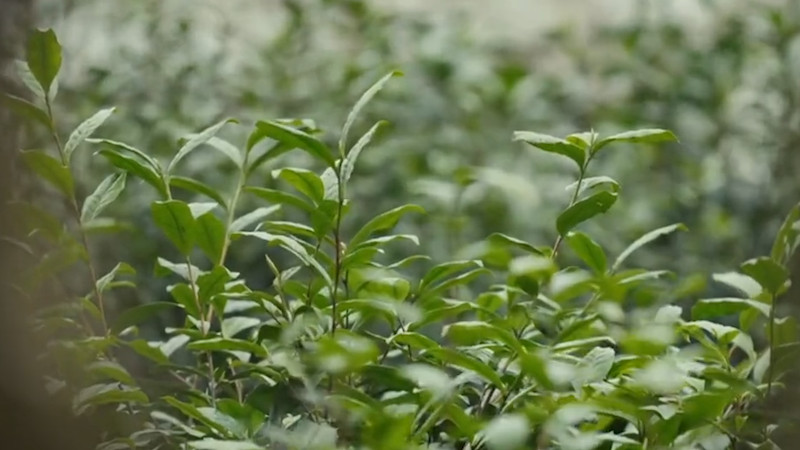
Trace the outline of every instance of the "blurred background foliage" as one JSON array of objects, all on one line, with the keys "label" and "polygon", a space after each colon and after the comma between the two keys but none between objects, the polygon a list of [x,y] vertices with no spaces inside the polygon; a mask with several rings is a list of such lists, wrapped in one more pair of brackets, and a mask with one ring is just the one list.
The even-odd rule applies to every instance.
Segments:
[{"label": "blurred background foliage", "polygon": [[[475,33],[475,16],[449,13],[444,3],[437,15],[360,0],[294,0],[255,2],[41,0],[37,20],[56,29],[66,52],[57,113],[66,132],[103,106],[121,106],[97,135],[132,144],[163,159],[177,151],[179,139],[225,117],[238,117],[244,125],[227,129],[225,138],[242,145],[252,121],[293,116],[312,119],[332,143],[351,105],[363,90],[389,69],[401,69],[406,76],[394,83],[369,108],[361,126],[383,118],[392,124],[361,158],[352,193],[351,230],[371,215],[410,200],[424,206],[428,214],[402,226],[421,237],[421,252],[440,260],[481,255],[489,233],[501,232],[543,245],[553,243],[553,220],[569,199],[566,187],[575,177],[569,165],[511,142],[511,131],[524,128],[558,136],[591,128],[605,135],[627,129],[654,127],[673,129],[682,143],[651,149],[638,147],[602,154],[593,172],[610,174],[622,183],[622,196],[616,208],[626,221],[595,221],[585,230],[610,250],[617,251],[647,230],[682,221],[691,229],[637,254],[638,264],[697,274],[675,290],[675,296],[689,298],[706,289],[706,274],[727,270],[747,258],[766,252],[784,215],[799,198],[797,174],[800,169],[800,2],[728,1],[636,2],[626,20],[558,23],[531,39],[510,39],[491,33]],[[95,245],[98,255],[146,268],[163,240],[143,212],[153,194],[142,183],[132,183],[111,216],[126,218],[124,245]],[[234,187],[233,166],[214,151],[193,158],[184,170],[211,185]],[[236,251],[230,267],[270,281],[260,247]],[[83,193],[97,184],[105,161],[84,150],[81,156]],[[147,302],[166,295],[162,282],[155,278],[142,289],[126,302]],[[286,154],[278,164],[313,168],[301,152]],[[688,22],[673,10],[688,2],[705,20]],[[268,166],[252,180],[274,188]],[[602,14],[623,15],[609,7]],[[260,203],[255,197],[242,210]]]}]

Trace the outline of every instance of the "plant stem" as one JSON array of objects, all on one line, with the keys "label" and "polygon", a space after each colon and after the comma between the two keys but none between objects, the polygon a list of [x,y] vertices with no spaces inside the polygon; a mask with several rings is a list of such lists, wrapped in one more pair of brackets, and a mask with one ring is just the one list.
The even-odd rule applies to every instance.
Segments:
[{"label": "plant stem", "polygon": [[[86,253],[86,262],[90,275],[93,292],[97,302],[104,334],[108,335],[109,330],[106,317],[104,303],[102,293],[97,286],[97,272],[91,257],[90,249],[87,236],[82,219],[76,196],[74,190],[70,194],[69,201],[72,213],[78,225],[81,243]],[[63,146],[56,130],[56,126],[50,101],[47,95],[45,95],[45,103],[48,117],[50,121],[50,130],[61,160],[62,165],[69,167],[67,159]]]}]

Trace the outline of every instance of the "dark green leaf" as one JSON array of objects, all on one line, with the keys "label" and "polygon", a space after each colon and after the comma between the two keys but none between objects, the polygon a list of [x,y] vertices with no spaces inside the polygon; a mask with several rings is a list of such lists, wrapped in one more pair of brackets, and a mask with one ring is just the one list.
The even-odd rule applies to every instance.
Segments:
[{"label": "dark green leaf", "polygon": [[[578,190],[579,195],[590,189],[600,186],[609,185],[612,192],[618,192],[620,187],[617,181],[607,176],[597,176],[595,177],[589,177],[585,178],[580,181],[580,187]],[[575,181],[566,187],[565,190],[572,192],[577,188],[579,181]]]},{"label": "dark green leaf", "polygon": [[[314,137],[302,131],[282,124],[274,121],[259,121],[256,123],[257,131],[260,136],[267,137],[288,145],[292,148],[298,148],[325,162],[331,167],[335,167],[335,160],[330,150],[320,141]],[[252,149],[253,142],[261,139],[254,139],[251,135],[251,141],[248,145],[248,151]]]},{"label": "dark green leaf", "polygon": [[4,104],[17,114],[24,118],[36,121],[43,125],[49,130],[51,129],[50,119],[47,113],[40,108],[24,99],[8,94],[2,93],[0,96]]},{"label": "dark green leaf", "polygon": [[442,335],[448,338],[456,345],[473,345],[480,342],[491,341],[503,344],[518,353],[523,353],[524,349],[519,341],[511,332],[507,330],[483,321],[463,321],[448,325],[443,328]]},{"label": "dark green leaf", "polygon": [[227,209],[227,203],[220,193],[210,186],[194,179],[180,176],[171,176],[168,181],[172,187],[175,187],[204,195],[214,200],[225,209]]},{"label": "dark green leaf", "polygon": [[235,352],[246,352],[251,353],[257,356],[263,357],[267,356],[267,351],[262,346],[246,340],[221,338],[210,338],[191,342],[187,345],[187,349],[197,351],[212,351]]},{"label": "dark green leaf", "polygon": [[312,212],[316,210],[315,206],[301,198],[291,194],[286,193],[282,191],[271,189],[258,187],[246,186],[245,191],[252,193],[259,197],[272,203],[283,205],[290,205],[307,212]]},{"label": "dark green leaf", "polygon": [[186,203],[176,200],[154,202],[151,206],[152,213],[155,224],[159,227],[182,254],[186,256],[190,253],[195,241],[196,231],[195,220],[188,205]]},{"label": "dark green leaf", "polygon": [[28,166],[37,174],[49,182],[53,185],[69,199],[73,195],[74,185],[70,170],[59,161],[43,152],[32,150],[22,152],[22,156]]},{"label": "dark green leaf", "polygon": [[384,121],[379,121],[359,139],[353,147],[347,154],[344,159],[342,164],[341,173],[342,182],[346,184],[349,180],[354,170],[357,159],[364,148],[369,144],[380,127],[388,123]]},{"label": "dark green leaf", "polygon": [[231,223],[229,231],[232,233],[242,231],[244,229],[262,221],[280,209],[280,205],[274,205],[267,207],[261,207],[254,210],[239,217]]},{"label": "dark green leaf", "polygon": [[699,320],[717,318],[739,313],[748,310],[752,308],[758,311],[766,317],[769,317],[771,306],[767,304],[753,300],[736,298],[714,298],[712,299],[700,299],[692,308],[692,316],[693,320]]},{"label": "dark green leaf", "polygon": [[312,267],[325,280],[328,285],[333,284],[330,276],[317,260],[312,257],[303,246],[293,239],[289,237],[263,232],[241,232],[240,235],[254,237],[265,241],[270,245],[277,245],[293,254],[306,265]]},{"label": "dark green leaf", "polygon": [[29,69],[41,86],[45,93],[49,92],[52,84],[59,72],[62,60],[61,51],[61,47],[55,34],[52,29],[43,30],[37,29],[29,37],[27,49],[27,62]]},{"label": "dark green leaf", "polygon": [[217,263],[221,257],[222,251],[225,244],[226,236],[225,226],[220,219],[215,216],[212,212],[208,212],[197,218],[195,228],[195,244],[202,250],[212,263]]},{"label": "dark green leaf", "polygon": [[504,392],[506,388],[499,374],[487,364],[473,357],[449,348],[437,347],[439,348],[431,348],[425,351],[425,355],[431,355],[446,366],[456,366],[474,372],[497,387]]},{"label": "dark green leaf", "polygon": [[169,302],[152,302],[126,309],[114,322],[111,328],[111,332],[118,333],[132,326],[142,323],[151,319],[164,311],[176,308],[179,305]]},{"label": "dark green leaf", "polygon": [[599,214],[604,213],[617,201],[617,194],[607,191],[600,191],[584,199],[577,202],[568,208],[558,216],[556,224],[558,232],[563,236],[569,231],[579,224]]}]

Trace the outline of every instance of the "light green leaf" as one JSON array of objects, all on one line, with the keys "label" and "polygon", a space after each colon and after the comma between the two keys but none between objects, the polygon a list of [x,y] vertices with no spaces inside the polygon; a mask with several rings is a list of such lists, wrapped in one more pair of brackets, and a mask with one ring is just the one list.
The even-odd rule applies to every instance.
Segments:
[{"label": "light green leaf", "polygon": [[392,71],[384,76],[363,93],[350,112],[343,127],[339,143],[339,148],[341,156],[344,157],[346,152],[347,139],[351,128],[360,112],[385,85],[391,78],[398,76],[403,76],[402,72],[396,71]]},{"label": "light green leaf", "polygon": [[91,363],[86,366],[87,371],[97,377],[107,380],[111,379],[127,385],[133,386],[137,384],[126,368],[116,362],[105,360],[99,360]]},{"label": "light green leaf", "polygon": [[607,145],[615,142],[636,143],[650,143],[652,144],[666,142],[678,141],[678,139],[670,130],[656,129],[643,129],[620,133],[600,140],[595,146],[595,152]]},{"label": "light green leaf", "polygon": [[363,149],[369,144],[380,127],[386,124],[386,121],[379,121],[370,128],[370,130],[361,137],[347,154],[344,159],[342,164],[341,173],[342,182],[346,184],[349,180],[354,170],[356,161]]},{"label": "light green leaf", "polygon": [[601,247],[586,234],[578,231],[571,231],[566,235],[567,242],[574,252],[593,270],[598,274],[604,274],[607,268],[607,259],[605,253]]},{"label": "light green leaf", "polygon": [[35,97],[38,100],[44,102],[45,98],[45,94],[41,86],[31,71],[26,61],[19,60],[15,60],[14,63],[17,75],[23,83]]},{"label": "light green leaf", "polygon": [[263,221],[272,214],[280,209],[280,205],[272,205],[274,206],[256,208],[256,209],[239,217],[231,223],[230,229],[230,233],[239,232],[252,225]]},{"label": "light green leaf", "polygon": [[800,243],[800,203],[795,205],[785,219],[776,236],[771,252],[771,258],[781,264],[786,264],[797,248]]},{"label": "light green leaf", "polygon": [[94,115],[83,122],[71,133],[64,147],[65,158],[68,164],[75,149],[90,136],[114,113],[115,109],[116,108],[112,107],[111,108],[103,109],[94,114]]},{"label": "light green leaf", "polygon": [[617,201],[617,194],[607,191],[601,191],[575,203],[559,215],[556,222],[557,229],[561,235],[565,235],[569,231],[579,224],[599,214],[604,213]]},{"label": "light green leaf", "polygon": [[737,290],[741,293],[749,298],[755,298],[760,295],[763,289],[758,283],[750,277],[736,272],[726,272],[728,273],[713,274],[712,278],[716,281],[731,287]]},{"label": "light green leaf", "polygon": [[252,317],[237,316],[224,319],[221,325],[221,331],[224,338],[232,338],[239,333],[245,330],[252,328],[261,324],[261,320]]},{"label": "light green leaf", "polygon": [[225,440],[206,438],[205,439],[188,442],[189,447],[198,450],[264,450],[265,447],[262,446],[250,441]]},{"label": "light green leaf", "polygon": [[526,442],[533,429],[532,425],[524,415],[518,414],[506,414],[494,418],[489,423],[482,431],[482,438],[489,450],[515,450],[525,447]]},{"label": "light green leaf", "polygon": [[501,233],[492,233],[488,239],[490,243],[496,244],[500,244],[517,248],[530,253],[538,255],[544,255],[543,251],[524,241]]},{"label": "light green leaf", "polygon": [[27,52],[27,64],[31,72],[42,88],[45,93],[50,91],[50,88],[60,69],[62,60],[61,47],[53,30],[49,29],[45,30],[38,29],[33,31],[28,41]]},{"label": "light green leaf", "polygon": [[195,351],[210,351],[233,352],[244,352],[251,353],[260,357],[265,357],[269,354],[265,348],[253,342],[247,340],[224,338],[217,337],[193,341],[187,344],[187,349]]},{"label": "light green leaf", "polygon": [[403,215],[411,212],[415,212],[423,214],[425,212],[423,208],[417,205],[407,204],[385,212],[373,218],[359,230],[351,240],[349,244],[352,248],[365,241],[376,232],[392,229]]},{"label": "light green leaf", "polygon": [[[588,190],[600,186],[609,185],[612,192],[618,192],[620,185],[616,180],[607,176],[597,176],[595,177],[589,177],[585,178],[580,181],[580,188],[578,191],[579,195]],[[577,187],[579,182],[575,181],[564,189],[570,192],[574,192]]]},{"label": "light green leaf", "polygon": [[165,234],[184,256],[189,254],[195,241],[196,231],[195,220],[189,207],[186,203],[176,200],[154,202],[151,206],[152,215],[155,223]]},{"label": "light green leaf", "polygon": [[128,264],[123,262],[120,262],[110,271],[105,275],[99,278],[96,283],[97,290],[100,292],[104,292],[115,279],[116,279],[117,275],[125,274],[130,275],[134,275],[136,272],[134,268]]},{"label": "light green leaf", "polygon": [[501,391],[505,392],[506,387],[498,373],[487,364],[465,353],[459,352],[450,348],[439,347],[437,348],[431,348],[425,351],[425,354],[432,356],[441,362],[446,366],[456,366],[471,371],[475,373],[499,388]]},{"label": "light green leaf", "polygon": [[105,178],[98,186],[93,193],[86,198],[82,206],[81,217],[81,223],[89,222],[96,218],[105,208],[115,201],[124,189],[126,182],[126,172],[112,174]]},{"label": "light green leaf", "polygon": [[472,345],[486,341],[493,341],[497,343],[501,343],[518,353],[522,353],[525,351],[520,342],[511,332],[507,330],[483,321],[462,321],[447,325],[443,328],[442,335],[457,345]]},{"label": "light green leaf", "polygon": [[330,286],[332,283],[331,277],[318,261],[311,256],[302,245],[290,237],[263,232],[240,232],[239,235],[254,237],[267,242],[270,245],[276,245],[288,251],[298,258],[306,265],[314,269],[326,282]]},{"label": "light green leaf", "polygon": [[662,236],[678,231],[686,231],[688,230],[686,226],[680,223],[669,225],[649,232],[639,238],[631,244],[618,256],[613,265],[611,270],[616,271],[621,265],[634,251]]},{"label": "light green leaf", "polygon": [[513,137],[513,141],[524,141],[530,145],[545,151],[562,155],[571,159],[577,164],[580,171],[583,173],[586,156],[584,149],[566,140],[543,134],[527,131],[515,131]]},{"label": "light green leaf", "polygon": [[173,173],[176,166],[182,159],[197,147],[207,142],[212,137],[216,135],[223,126],[229,123],[238,123],[238,121],[229,118],[219,122],[211,126],[199,133],[194,135],[181,147],[168,166],[167,171],[169,174]]},{"label": "light green leaf", "polygon": [[61,162],[43,152],[32,150],[22,152],[22,156],[28,166],[38,175],[49,182],[68,198],[72,197],[74,190],[74,185],[72,177],[68,167],[64,166]]}]

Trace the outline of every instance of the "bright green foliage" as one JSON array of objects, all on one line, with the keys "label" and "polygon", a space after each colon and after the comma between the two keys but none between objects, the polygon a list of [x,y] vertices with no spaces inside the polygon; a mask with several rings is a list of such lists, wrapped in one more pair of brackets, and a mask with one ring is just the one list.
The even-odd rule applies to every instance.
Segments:
[{"label": "bright green foliage", "polygon": [[[414,203],[368,213],[369,221],[350,223],[360,198],[347,195],[359,180],[358,157],[377,131],[376,124],[350,147],[348,136],[357,126],[357,117],[395,72],[381,78],[355,104],[339,136],[339,152],[332,151],[310,121],[259,120],[242,149],[216,136],[230,120],[219,122],[184,141],[166,169],[156,158],[129,145],[106,139],[88,140],[114,109],[103,110],[77,127],[64,149],[55,138],[51,150],[23,153],[34,172],[65,196],[79,227],[59,227],[46,220],[35,227],[48,230],[44,236],[26,230],[14,239],[35,241],[46,236],[60,245],[46,254],[31,276],[42,281],[81,261],[91,292],[74,292],[64,308],[39,312],[36,323],[53,342],[48,356],[60,363],[52,375],[54,390],[72,398],[75,414],[110,413],[126,426],[108,432],[99,448],[292,449],[355,449],[458,448],[503,450],[539,448],[634,450],[664,448],[768,448],[778,419],[761,413],[758,406],[780,392],[798,348],[797,322],[776,312],[789,283],[788,260],[798,243],[798,214],[795,208],[779,232],[771,256],[752,259],[716,280],[737,288],[741,296],[697,300],[689,313],[671,303],[666,271],[629,267],[629,254],[685,226],[674,224],[643,234],[609,264],[611,251],[579,229],[613,207],[622,193],[618,182],[604,175],[589,176],[594,161],[616,151],[618,143],[651,144],[677,140],[671,132],[654,128],[601,137],[593,131],[559,138],[533,132],[517,132],[511,137],[578,164],[578,179],[555,221],[555,244],[548,246],[497,233],[485,238],[482,255],[427,262],[427,255],[389,253],[388,248],[421,241],[419,237],[394,231],[425,211]],[[153,268],[121,264],[101,270],[90,253],[84,227],[117,199],[135,178],[157,189],[147,210],[138,211],[168,244],[149,257],[156,273],[170,283],[158,301],[112,312],[118,288],[137,288],[136,274]],[[85,198],[77,198],[68,161],[84,140],[98,145],[112,172]],[[232,188],[174,173],[206,146],[217,150],[237,167]],[[33,36],[27,64],[43,90],[48,92],[60,67],[60,48],[51,30]],[[272,274],[267,287],[228,266],[229,253],[250,250],[264,256],[261,272]],[[308,168],[260,166],[296,149],[312,158]],[[204,195],[206,202],[183,201],[175,197],[174,187]],[[256,195],[262,205],[242,212],[240,202],[245,191]],[[630,308],[637,292],[666,300]],[[578,258],[579,266],[566,265],[560,249],[564,242]],[[270,173],[288,192],[258,185]],[[755,324],[766,327],[767,342],[750,335]],[[127,367],[132,352],[148,370]],[[41,124],[53,123],[49,107],[46,122],[35,112],[26,115]],[[738,315],[739,327],[712,320]],[[178,316],[170,326],[160,326],[159,316]],[[408,268],[412,263],[424,265],[421,277]],[[155,341],[142,330],[158,326]],[[508,152],[519,152],[509,138]],[[277,248],[291,258],[277,259]]]}]

